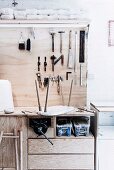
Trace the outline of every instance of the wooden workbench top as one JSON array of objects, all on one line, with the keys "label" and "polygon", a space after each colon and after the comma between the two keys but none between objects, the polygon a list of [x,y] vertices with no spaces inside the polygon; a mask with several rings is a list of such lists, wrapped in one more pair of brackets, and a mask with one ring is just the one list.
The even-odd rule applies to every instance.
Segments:
[{"label": "wooden workbench top", "polygon": [[[3,113],[5,112],[0,112],[0,116],[20,116],[18,117],[27,116],[31,116],[29,117],[33,116],[36,116],[41,117],[39,116],[43,116],[45,115],[41,115],[40,112],[39,112],[37,107],[15,107],[14,110],[14,112],[9,114]],[[94,113],[85,111],[74,111],[76,110],[62,114],[56,115],[57,116],[94,116]]]}]

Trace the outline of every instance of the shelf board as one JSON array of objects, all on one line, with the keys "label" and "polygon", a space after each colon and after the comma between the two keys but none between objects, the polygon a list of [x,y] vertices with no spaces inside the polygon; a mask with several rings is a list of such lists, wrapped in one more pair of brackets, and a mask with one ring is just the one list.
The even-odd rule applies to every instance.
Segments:
[{"label": "shelf board", "polygon": [[87,27],[90,22],[91,21],[86,19],[80,20],[82,19],[78,20],[80,19],[72,20],[15,20],[11,19],[13,20],[0,20],[0,27],[45,27],[49,26],[54,27],[60,26],[58,27],[66,27],[64,26],[71,27],[79,27],[77,28],[81,27],[82,28]]},{"label": "shelf board", "polygon": [[89,139],[94,138],[93,134],[90,132],[91,133],[87,136],[79,136],[75,137],[74,135],[68,136],[59,136],[61,137],[57,136],[56,135],[56,139]]}]

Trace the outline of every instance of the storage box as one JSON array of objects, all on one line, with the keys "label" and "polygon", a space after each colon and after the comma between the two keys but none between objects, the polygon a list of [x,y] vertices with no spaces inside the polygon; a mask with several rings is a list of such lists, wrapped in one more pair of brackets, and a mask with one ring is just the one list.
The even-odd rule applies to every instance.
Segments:
[{"label": "storage box", "polygon": [[77,136],[88,136],[89,134],[90,122],[89,118],[90,119],[89,117],[80,117],[82,118],[78,118],[72,121],[72,130],[74,135]]},{"label": "storage box", "polygon": [[72,125],[71,121],[66,118],[64,118],[60,119],[62,118],[58,119],[56,128],[57,132],[57,136],[71,136],[71,133]]}]

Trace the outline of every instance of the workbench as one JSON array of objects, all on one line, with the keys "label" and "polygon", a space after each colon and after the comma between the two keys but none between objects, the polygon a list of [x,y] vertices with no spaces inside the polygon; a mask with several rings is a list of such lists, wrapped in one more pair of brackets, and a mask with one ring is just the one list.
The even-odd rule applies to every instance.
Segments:
[{"label": "workbench", "polygon": [[[23,131],[23,143],[22,147],[23,151],[22,153],[23,159],[23,170],[59,169],[90,170],[94,170],[94,132],[93,128],[94,124],[90,124],[90,132],[88,136],[82,136],[76,137],[72,135],[70,136],[64,136],[58,137],[56,134],[56,121],[58,117],[67,117],[72,118],[84,116],[94,117],[94,114],[89,112],[73,112],[56,116],[47,116],[52,121],[45,135],[53,142],[53,146],[42,136],[38,136],[29,125],[29,120],[33,118],[45,118],[36,112],[38,110],[37,103],[37,99],[34,81],[37,79],[36,74],[38,71],[38,56],[41,56],[41,68],[40,72],[43,76],[42,78],[49,76],[56,76],[61,75],[64,81],[61,84],[62,89],[60,94],[57,93],[57,84],[55,83],[50,85],[48,106],[63,105],[68,105],[69,95],[71,84],[73,79],[76,79],[76,83],[73,83],[71,99],[69,105],[76,107],[85,107],[87,102],[87,49],[88,21],[84,20],[79,20],[49,21],[27,20],[19,21],[13,20],[11,21],[0,21],[0,42],[1,46],[0,51],[0,79],[6,79],[10,81],[12,86],[14,103],[15,108],[13,114],[8,114],[0,113],[0,131],[4,131],[6,133],[13,133],[14,129]],[[2,140],[0,147],[0,168],[4,170],[15,170],[15,151],[13,139],[6,139],[8,138]],[[60,38],[59,31],[65,31],[63,38],[63,44],[64,64],[62,67],[60,61],[55,67],[54,73],[52,70],[50,58],[53,54],[51,50],[51,40],[50,29],[52,29],[56,32],[55,43],[55,54],[58,58],[60,55]],[[24,36],[28,39],[28,32],[30,32],[30,28],[34,28],[35,32],[35,40],[32,36],[32,42],[33,48],[31,52],[18,50],[17,41],[19,40],[20,32],[23,32]],[[75,58],[76,66],[76,70],[71,69],[67,68],[67,64],[69,40],[68,41],[70,31],[72,31],[72,45],[73,55],[76,47],[76,54]],[[84,31],[85,35],[83,50],[84,60],[83,64],[79,62],[80,31]],[[41,88],[39,92],[41,104],[43,107],[45,103],[46,88]],[[47,64],[48,62],[47,72],[43,71],[44,56],[47,56]],[[68,80],[66,78],[66,73],[71,72],[73,73],[69,75]],[[21,112],[26,110],[31,111],[33,113],[26,112],[26,114]],[[75,36],[77,34],[77,42],[75,45]]]},{"label": "workbench", "polygon": [[[23,133],[23,168],[24,170],[31,169],[94,169],[94,137],[90,132],[89,136],[83,137],[85,136],[76,137],[72,136],[68,137],[63,137],[65,136],[60,137],[56,136],[56,118],[59,116],[50,117],[52,122],[46,134],[51,140],[52,141],[54,145],[53,146],[45,139],[42,136],[38,137],[30,127],[28,122],[30,118],[37,118],[46,117],[36,113],[27,113],[25,114],[20,111],[26,110],[33,111],[37,111],[37,108],[27,107],[16,107],[14,113],[10,114],[8,114],[0,113],[0,131],[9,132],[13,132],[14,127],[18,130],[22,129]],[[2,143],[0,147],[0,167],[4,167],[3,169],[11,168],[15,169],[14,141],[11,139],[3,139]],[[82,116],[94,116],[94,114],[93,113],[85,112],[74,112],[76,113],[71,113],[59,115],[60,116],[66,117],[67,116],[71,117]]]}]

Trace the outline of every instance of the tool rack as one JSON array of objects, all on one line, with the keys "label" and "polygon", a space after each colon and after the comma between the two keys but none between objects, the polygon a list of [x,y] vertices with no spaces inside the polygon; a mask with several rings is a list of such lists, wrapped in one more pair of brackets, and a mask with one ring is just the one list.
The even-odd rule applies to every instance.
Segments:
[{"label": "tool rack", "polygon": [[[48,106],[59,105],[59,104],[68,105],[70,89],[72,80],[76,79],[76,85],[73,80],[73,82],[71,99],[69,105],[77,107],[82,107],[86,106],[87,88],[87,38],[85,35],[85,49],[84,53],[85,59],[84,63],[79,63],[80,30],[88,33],[88,21],[84,20],[85,21],[68,21],[62,21],[0,21],[0,44],[2,44],[0,51],[0,79],[6,79],[10,80],[12,85],[15,109],[15,113],[6,115],[4,114],[0,114],[0,131],[7,128],[7,132],[11,133],[15,128],[23,131],[23,170],[44,169],[76,169],[80,170],[89,169],[94,170],[94,137],[92,133],[87,136],[76,137],[72,136],[68,137],[58,137],[56,134],[56,118],[60,116],[58,116],[47,117],[51,120],[51,124],[46,134],[53,142],[53,146],[45,139],[41,136],[38,138],[37,136],[29,126],[29,120],[32,118],[40,118],[41,116],[34,111],[36,109],[38,112],[37,104],[37,100],[34,81],[36,78],[36,73],[38,73],[38,56],[40,56],[40,73],[43,78],[49,76],[55,76],[59,75],[63,77],[63,82],[61,82],[62,89],[62,93],[59,95],[57,92],[57,84],[55,83],[50,85],[49,95],[48,102]],[[0,157],[0,168],[6,169],[11,168],[15,169],[15,154],[13,144],[14,143],[11,139],[5,140],[0,147],[1,152]],[[17,40],[19,36],[20,31],[22,31],[26,38],[28,34],[29,27],[33,27],[35,30],[35,39],[32,39],[32,52],[20,51],[17,48]],[[68,51],[69,43],[69,31],[72,30],[72,52],[75,56],[75,31],[77,32],[76,55],[76,72],[72,69],[67,68]],[[51,63],[50,57],[54,54],[57,58],[60,57],[60,36],[58,32],[62,30],[66,32],[63,36],[63,45],[64,63],[63,67],[59,61],[55,66],[53,73]],[[94,114],[86,112],[77,112],[75,113],[71,113],[60,115],[63,117],[69,116],[68,117],[86,116],[93,117]],[[49,34],[50,30],[54,30],[56,32],[55,39],[55,51],[56,52],[52,53],[51,48],[51,35]],[[46,88],[39,88],[39,93],[41,105],[44,106],[45,104],[45,100]],[[47,58],[47,66],[46,72],[44,71],[43,64],[45,60],[45,55]],[[31,110],[34,112],[25,114],[20,111],[24,110]],[[68,74],[68,80],[66,80],[66,72],[72,72],[72,74]],[[8,160],[7,155],[11,155]],[[8,149],[12,146],[12,150]],[[4,34],[7,37],[3,37]]]}]

